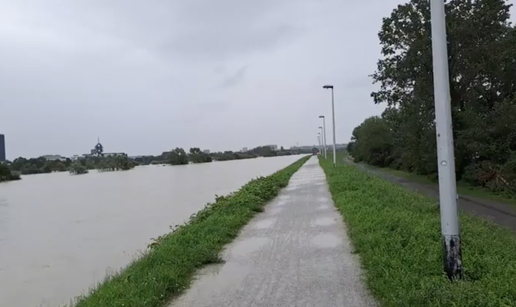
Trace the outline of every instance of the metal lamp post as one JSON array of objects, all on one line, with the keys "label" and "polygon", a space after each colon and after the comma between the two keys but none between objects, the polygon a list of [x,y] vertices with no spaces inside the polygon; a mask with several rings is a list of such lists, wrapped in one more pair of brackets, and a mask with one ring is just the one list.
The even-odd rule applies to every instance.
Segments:
[{"label": "metal lamp post", "polygon": [[320,153],[322,148],[321,147],[322,142],[321,140],[321,136],[320,131],[317,136],[318,141],[319,145],[319,153]]},{"label": "metal lamp post", "polygon": [[441,229],[443,242],[444,270],[451,281],[462,277],[462,267],[461,242],[457,209],[457,193],[456,188],[455,165],[450,97],[448,62],[444,0],[430,0],[433,68],[437,148],[438,164]]},{"label": "metal lamp post", "polygon": [[326,133],[325,120],[325,116],[321,115],[318,117],[323,119],[323,131],[324,147],[324,151],[325,159],[327,159],[327,144]]},{"label": "metal lamp post", "polygon": [[323,130],[321,126],[319,126],[319,129],[322,130],[318,132],[321,134],[321,156],[324,152],[324,137]]},{"label": "metal lamp post", "polygon": [[333,164],[335,168],[336,166],[336,141],[335,122],[334,102],[334,89],[333,85],[324,85],[323,88],[326,89],[331,89],[332,99],[332,114],[333,134]]}]

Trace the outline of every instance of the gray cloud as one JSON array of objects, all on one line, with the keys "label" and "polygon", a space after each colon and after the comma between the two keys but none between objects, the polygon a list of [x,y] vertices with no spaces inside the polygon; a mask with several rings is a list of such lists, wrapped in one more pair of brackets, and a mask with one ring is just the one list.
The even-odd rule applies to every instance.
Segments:
[{"label": "gray cloud", "polygon": [[234,86],[243,80],[246,72],[247,70],[247,66],[242,66],[244,67],[239,68],[234,74],[224,79],[222,83],[221,82],[221,87],[225,88]]},{"label": "gray cloud", "polygon": [[233,57],[238,57],[244,55],[248,56],[258,52],[266,52],[278,47],[283,43],[287,43],[297,35],[301,35],[301,30],[287,25],[281,25],[256,29],[252,28],[240,28],[235,25],[235,30],[227,31],[224,29],[199,29],[193,32],[184,34],[170,43],[166,43],[161,47],[161,51],[165,54],[174,54],[186,59],[193,60],[227,60]]},{"label": "gray cloud", "polygon": [[8,158],[56,153],[67,155],[86,153],[100,135],[107,151],[124,151],[130,154],[154,154],[176,146],[190,147],[197,146],[214,150],[235,149],[273,143],[285,146],[315,143],[320,114],[331,115],[330,95],[320,87],[327,83],[335,84],[337,141],[346,143],[353,128],[367,116],[381,113],[385,106],[375,106],[368,94],[375,88],[367,76],[375,70],[380,51],[377,35],[383,17],[388,16],[399,1],[390,0],[348,3],[336,0],[264,0],[260,1],[222,0],[159,1],[105,0],[0,0],[0,133],[6,134]]}]

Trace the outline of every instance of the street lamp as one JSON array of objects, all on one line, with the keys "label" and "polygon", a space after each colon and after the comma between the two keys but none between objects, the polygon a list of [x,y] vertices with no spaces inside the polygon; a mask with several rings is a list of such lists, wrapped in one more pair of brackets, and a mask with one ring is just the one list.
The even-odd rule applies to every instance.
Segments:
[{"label": "street lamp", "polygon": [[333,85],[324,85],[323,88],[326,89],[331,89],[332,97],[332,112],[333,132],[333,162],[335,168],[336,166],[336,140],[335,125],[335,121],[334,102],[334,89]]},{"label": "street lamp", "polygon": [[[321,133],[323,145],[324,155],[324,159],[326,159],[327,158],[326,153],[326,129],[325,129],[326,127],[319,127],[320,130],[321,128]],[[324,126],[324,122],[323,125]]]},{"label": "street lamp", "polygon": [[321,126],[319,126],[318,129],[320,129],[319,132],[319,134],[321,138],[321,156],[323,155],[324,151],[324,140],[323,131]]},{"label": "street lamp", "polygon": [[324,151],[325,159],[327,159],[327,142],[326,135],[325,120],[325,116],[321,115],[318,117],[323,119],[323,131],[324,147]]},{"label": "street lamp", "polygon": [[447,44],[445,22],[445,6],[443,0],[430,0],[431,16],[431,25],[433,70],[437,148],[439,185],[439,194],[441,225],[444,253],[444,270],[450,280],[462,278],[462,267],[461,242],[457,209],[457,193],[456,188],[455,165],[450,98]]},{"label": "street lamp", "polygon": [[319,151],[320,153],[322,148],[321,147],[322,142],[321,137],[321,133],[319,132],[317,136],[318,141],[319,145]]}]

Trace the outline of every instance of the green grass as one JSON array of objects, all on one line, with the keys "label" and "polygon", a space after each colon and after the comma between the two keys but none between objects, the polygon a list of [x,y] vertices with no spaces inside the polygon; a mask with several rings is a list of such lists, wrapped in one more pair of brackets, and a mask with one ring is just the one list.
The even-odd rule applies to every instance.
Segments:
[{"label": "green grass", "polygon": [[[496,201],[497,202],[509,204],[516,206],[516,199],[505,195],[496,194],[495,192],[492,192],[484,188],[470,185],[464,182],[459,181],[457,184],[457,190],[460,195],[466,195],[480,199]],[[390,168],[380,168],[365,164],[363,164],[367,167],[374,168],[386,173],[412,181],[418,183],[433,185],[437,185],[437,183],[426,176],[407,172],[399,170],[395,170]]]},{"label": "green grass", "polygon": [[464,280],[451,283],[443,272],[442,249],[440,230],[439,208],[435,201],[414,192],[408,191],[397,185],[359,170],[355,167],[341,162],[334,169],[330,160],[319,159],[326,173],[330,189],[336,206],[341,213],[348,227],[348,231],[355,252],[359,254],[363,266],[368,287],[383,307],[423,307],[427,306],[484,307],[516,306],[516,237],[511,232],[483,219],[464,214],[460,216],[463,245]]},{"label": "green grass", "polygon": [[226,244],[236,238],[241,228],[250,221],[257,212],[261,212],[266,203],[278,195],[279,191],[288,184],[290,178],[306,161],[310,157],[304,157],[291,165],[267,177],[260,177],[249,182],[238,191],[227,196],[217,196],[215,202],[207,205],[204,209],[193,215],[187,223],[177,227],[169,234],[160,237],[152,244],[150,250],[119,273],[109,277],[88,294],[78,298],[73,305],[77,307],[159,307],[163,306],[189,286],[196,271],[207,264],[221,263],[220,253]]}]

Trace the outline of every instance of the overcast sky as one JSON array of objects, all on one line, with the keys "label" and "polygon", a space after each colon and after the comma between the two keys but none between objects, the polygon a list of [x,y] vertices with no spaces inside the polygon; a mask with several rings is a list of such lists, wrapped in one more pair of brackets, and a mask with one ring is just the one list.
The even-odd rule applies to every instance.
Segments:
[{"label": "overcast sky", "polygon": [[336,134],[338,143],[347,142],[354,127],[368,116],[381,114],[385,106],[374,105],[369,93],[375,89],[368,75],[375,70],[380,51],[377,34],[382,20],[402,1],[388,0],[354,1],[330,0],[191,0],[185,1],[85,0],[0,0],[0,133],[6,134],[7,159],[53,154],[70,155],[88,153],[99,136],[106,152],[126,152],[131,155],[160,153],[175,147],[199,147],[213,151],[271,144],[286,146],[315,144],[321,114],[327,116],[327,138],[331,142],[331,93],[321,88],[325,84],[333,84],[335,88]]}]

